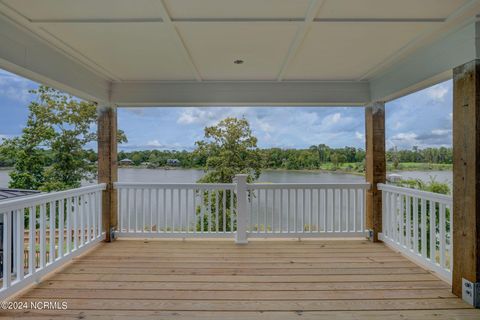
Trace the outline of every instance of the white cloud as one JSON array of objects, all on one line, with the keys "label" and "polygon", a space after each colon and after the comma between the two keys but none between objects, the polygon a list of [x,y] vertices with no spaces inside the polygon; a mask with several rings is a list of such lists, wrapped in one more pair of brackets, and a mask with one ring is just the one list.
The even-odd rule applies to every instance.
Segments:
[{"label": "white cloud", "polygon": [[402,148],[411,148],[414,146],[418,146],[423,148],[428,147],[434,147],[447,146],[451,145],[451,139],[452,129],[440,128],[438,129],[434,129],[421,133],[407,132],[403,132],[395,134],[390,140],[392,146]]},{"label": "white cloud", "polygon": [[402,149],[406,148],[409,149],[413,147],[411,146],[422,146],[422,145],[418,138],[419,137],[417,133],[411,132],[402,132],[396,134],[390,139],[389,140],[390,144],[395,148],[399,148]]},{"label": "white cloud", "polygon": [[204,113],[200,110],[198,109],[188,108],[181,112],[177,120],[177,123],[182,124],[191,124],[200,122],[203,117]]},{"label": "white cloud", "polygon": [[136,115],[143,116],[145,113],[145,108],[141,107],[136,107],[134,108],[125,108],[127,111],[132,113]]},{"label": "white cloud", "polygon": [[351,117],[345,116],[341,114],[343,113],[337,112],[336,113],[330,114],[326,116],[322,119],[321,124],[324,128],[332,128],[334,127],[338,129],[344,126],[348,126],[354,123],[354,119]]},{"label": "white cloud", "polygon": [[356,138],[360,140],[363,140],[364,138],[364,134],[361,133],[357,131],[355,133]]},{"label": "white cloud", "polygon": [[333,123],[338,123],[341,119],[342,117],[340,113],[336,113],[332,115],[330,121]]},{"label": "white cloud", "polygon": [[394,121],[392,125],[391,126],[392,129],[400,129],[402,126],[402,122],[400,121]]},{"label": "white cloud", "polygon": [[256,124],[260,129],[261,130],[267,133],[274,131],[274,127],[269,123],[265,121],[258,119],[257,118]]},{"label": "white cloud", "polygon": [[339,123],[342,119],[342,115],[339,113],[336,113],[329,115],[324,118],[322,122],[330,124],[334,124]]},{"label": "white cloud", "polygon": [[146,145],[149,147],[162,147],[165,146],[158,141],[160,140],[155,140],[157,139],[149,141],[148,141]]},{"label": "white cloud", "polygon": [[450,134],[453,131],[450,129],[434,129],[430,132],[434,135],[438,136],[442,136]]},{"label": "white cloud", "polygon": [[177,142],[173,143],[166,143],[164,144],[160,142],[161,141],[154,139],[156,140],[151,140],[146,143],[140,142],[141,143],[136,143],[122,144],[119,148],[126,150],[142,150],[149,149],[172,150],[178,150],[176,151],[185,150],[193,150],[194,148],[193,146],[181,145],[183,144]]},{"label": "white cloud", "polygon": [[25,103],[32,99],[32,95],[28,92],[33,86],[34,88],[34,83],[24,78],[3,71],[0,74],[0,96],[6,97],[7,99],[20,102]]},{"label": "white cloud", "polygon": [[426,94],[433,100],[437,102],[443,102],[445,101],[445,97],[449,90],[447,86],[446,85],[442,83],[431,87],[427,89],[426,90]]},{"label": "white cloud", "polygon": [[228,116],[241,116],[241,111],[236,108],[207,108],[189,107],[183,109],[177,119],[177,123],[180,124],[190,125],[191,124],[212,125],[218,122],[222,119]]},{"label": "white cloud", "polygon": [[418,136],[416,133],[412,132],[407,132],[403,133],[399,133],[395,135],[390,139],[393,141],[397,141],[403,143],[416,143],[417,141]]}]

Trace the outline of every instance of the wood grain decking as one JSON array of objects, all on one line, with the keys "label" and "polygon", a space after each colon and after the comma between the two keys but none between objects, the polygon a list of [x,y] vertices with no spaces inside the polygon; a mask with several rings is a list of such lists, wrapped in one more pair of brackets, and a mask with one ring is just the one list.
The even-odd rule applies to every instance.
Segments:
[{"label": "wood grain decking", "polygon": [[453,295],[448,284],[383,245],[359,240],[311,240],[303,241],[281,240],[257,240],[243,246],[234,245],[233,241],[177,240],[120,240],[113,243],[104,243],[17,298],[16,301],[68,301],[68,309],[63,311],[33,311],[2,312],[0,316],[31,317],[69,317],[78,319],[103,318],[136,319],[140,318],[163,319],[380,319],[480,319],[480,310],[475,310]]}]

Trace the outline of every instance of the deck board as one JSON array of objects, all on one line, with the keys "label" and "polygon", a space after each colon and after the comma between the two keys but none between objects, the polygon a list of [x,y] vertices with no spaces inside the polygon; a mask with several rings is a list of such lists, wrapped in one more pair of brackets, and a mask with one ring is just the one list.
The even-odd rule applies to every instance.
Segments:
[{"label": "deck board", "polygon": [[23,294],[15,301],[67,301],[69,309],[60,311],[45,310],[37,311],[33,310],[1,313],[2,317],[48,318],[127,319],[135,318],[156,319],[315,319],[480,319],[480,310],[475,310],[452,294],[450,286],[432,274],[381,244],[375,244],[359,240],[308,240],[304,241],[278,240],[255,240],[244,246],[237,246],[232,241],[180,240],[121,240],[109,244],[103,243]]}]

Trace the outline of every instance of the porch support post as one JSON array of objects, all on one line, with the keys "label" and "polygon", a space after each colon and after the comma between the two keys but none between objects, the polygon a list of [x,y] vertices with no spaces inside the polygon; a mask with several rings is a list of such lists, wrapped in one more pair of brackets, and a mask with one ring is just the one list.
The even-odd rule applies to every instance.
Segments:
[{"label": "porch support post", "polygon": [[114,241],[112,231],[116,229],[117,225],[117,194],[113,184],[118,180],[117,159],[117,115],[115,106],[100,106],[98,110],[98,183],[107,183],[107,189],[103,192],[102,203],[102,208],[103,228],[106,233],[106,242]]},{"label": "porch support post", "polygon": [[455,68],[453,72],[453,231],[453,270],[452,289],[453,293],[474,305],[480,307],[480,269],[480,60],[477,59]]},{"label": "porch support post", "polygon": [[371,184],[370,188],[366,193],[366,227],[370,232],[370,240],[374,242],[378,242],[378,235],[382,230],[382,195],[377,186],[378,183],[385,183],[386,179],[385,135],[385,111],[383,102],[375,102],[365,106],[365,117],[366,161],[365,166],[367,182]]}]

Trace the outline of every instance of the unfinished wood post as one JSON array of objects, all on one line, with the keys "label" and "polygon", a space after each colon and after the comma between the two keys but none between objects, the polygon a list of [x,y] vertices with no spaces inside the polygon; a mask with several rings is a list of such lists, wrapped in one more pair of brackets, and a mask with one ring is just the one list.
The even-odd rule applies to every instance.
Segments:
[{"label": "unfinished wood post", "polygon": [[365,162],[366,178],[367,182],[371,184],[370,188],[366,193],[366,228],[371,231],[370,239],[374,242],[378,242],[378,235],[382,230],[382,195],[377,186],[378,183],[385,183],[386,179],[385,135],[385,111],[383,102],[375,102],[365,107],[365,120],[366,158]]},{"label": "unfinished wood post", "polygon": [[117,225],[117,194],[113,184],[118,180],[117,159],[117,115],[115,106],[98,107],[98,183],[107,183],[107,187],[103,194],[102,201],[103,227],[106,234],[106,242],[113,241],[111,231],[116,229]]},{"label": "unfinished wood post", "polygon": [[[467,280],[474,286],[470,292],[474,294],[475,284],[480,291],[480,60],[475,60],[453,69],[453,231],[453,270],[452,289],[454,294],[467,300],[468,293],[462,290],[462,281]],[[477,301],[477,306],[480,306],[480,301]]]}]

